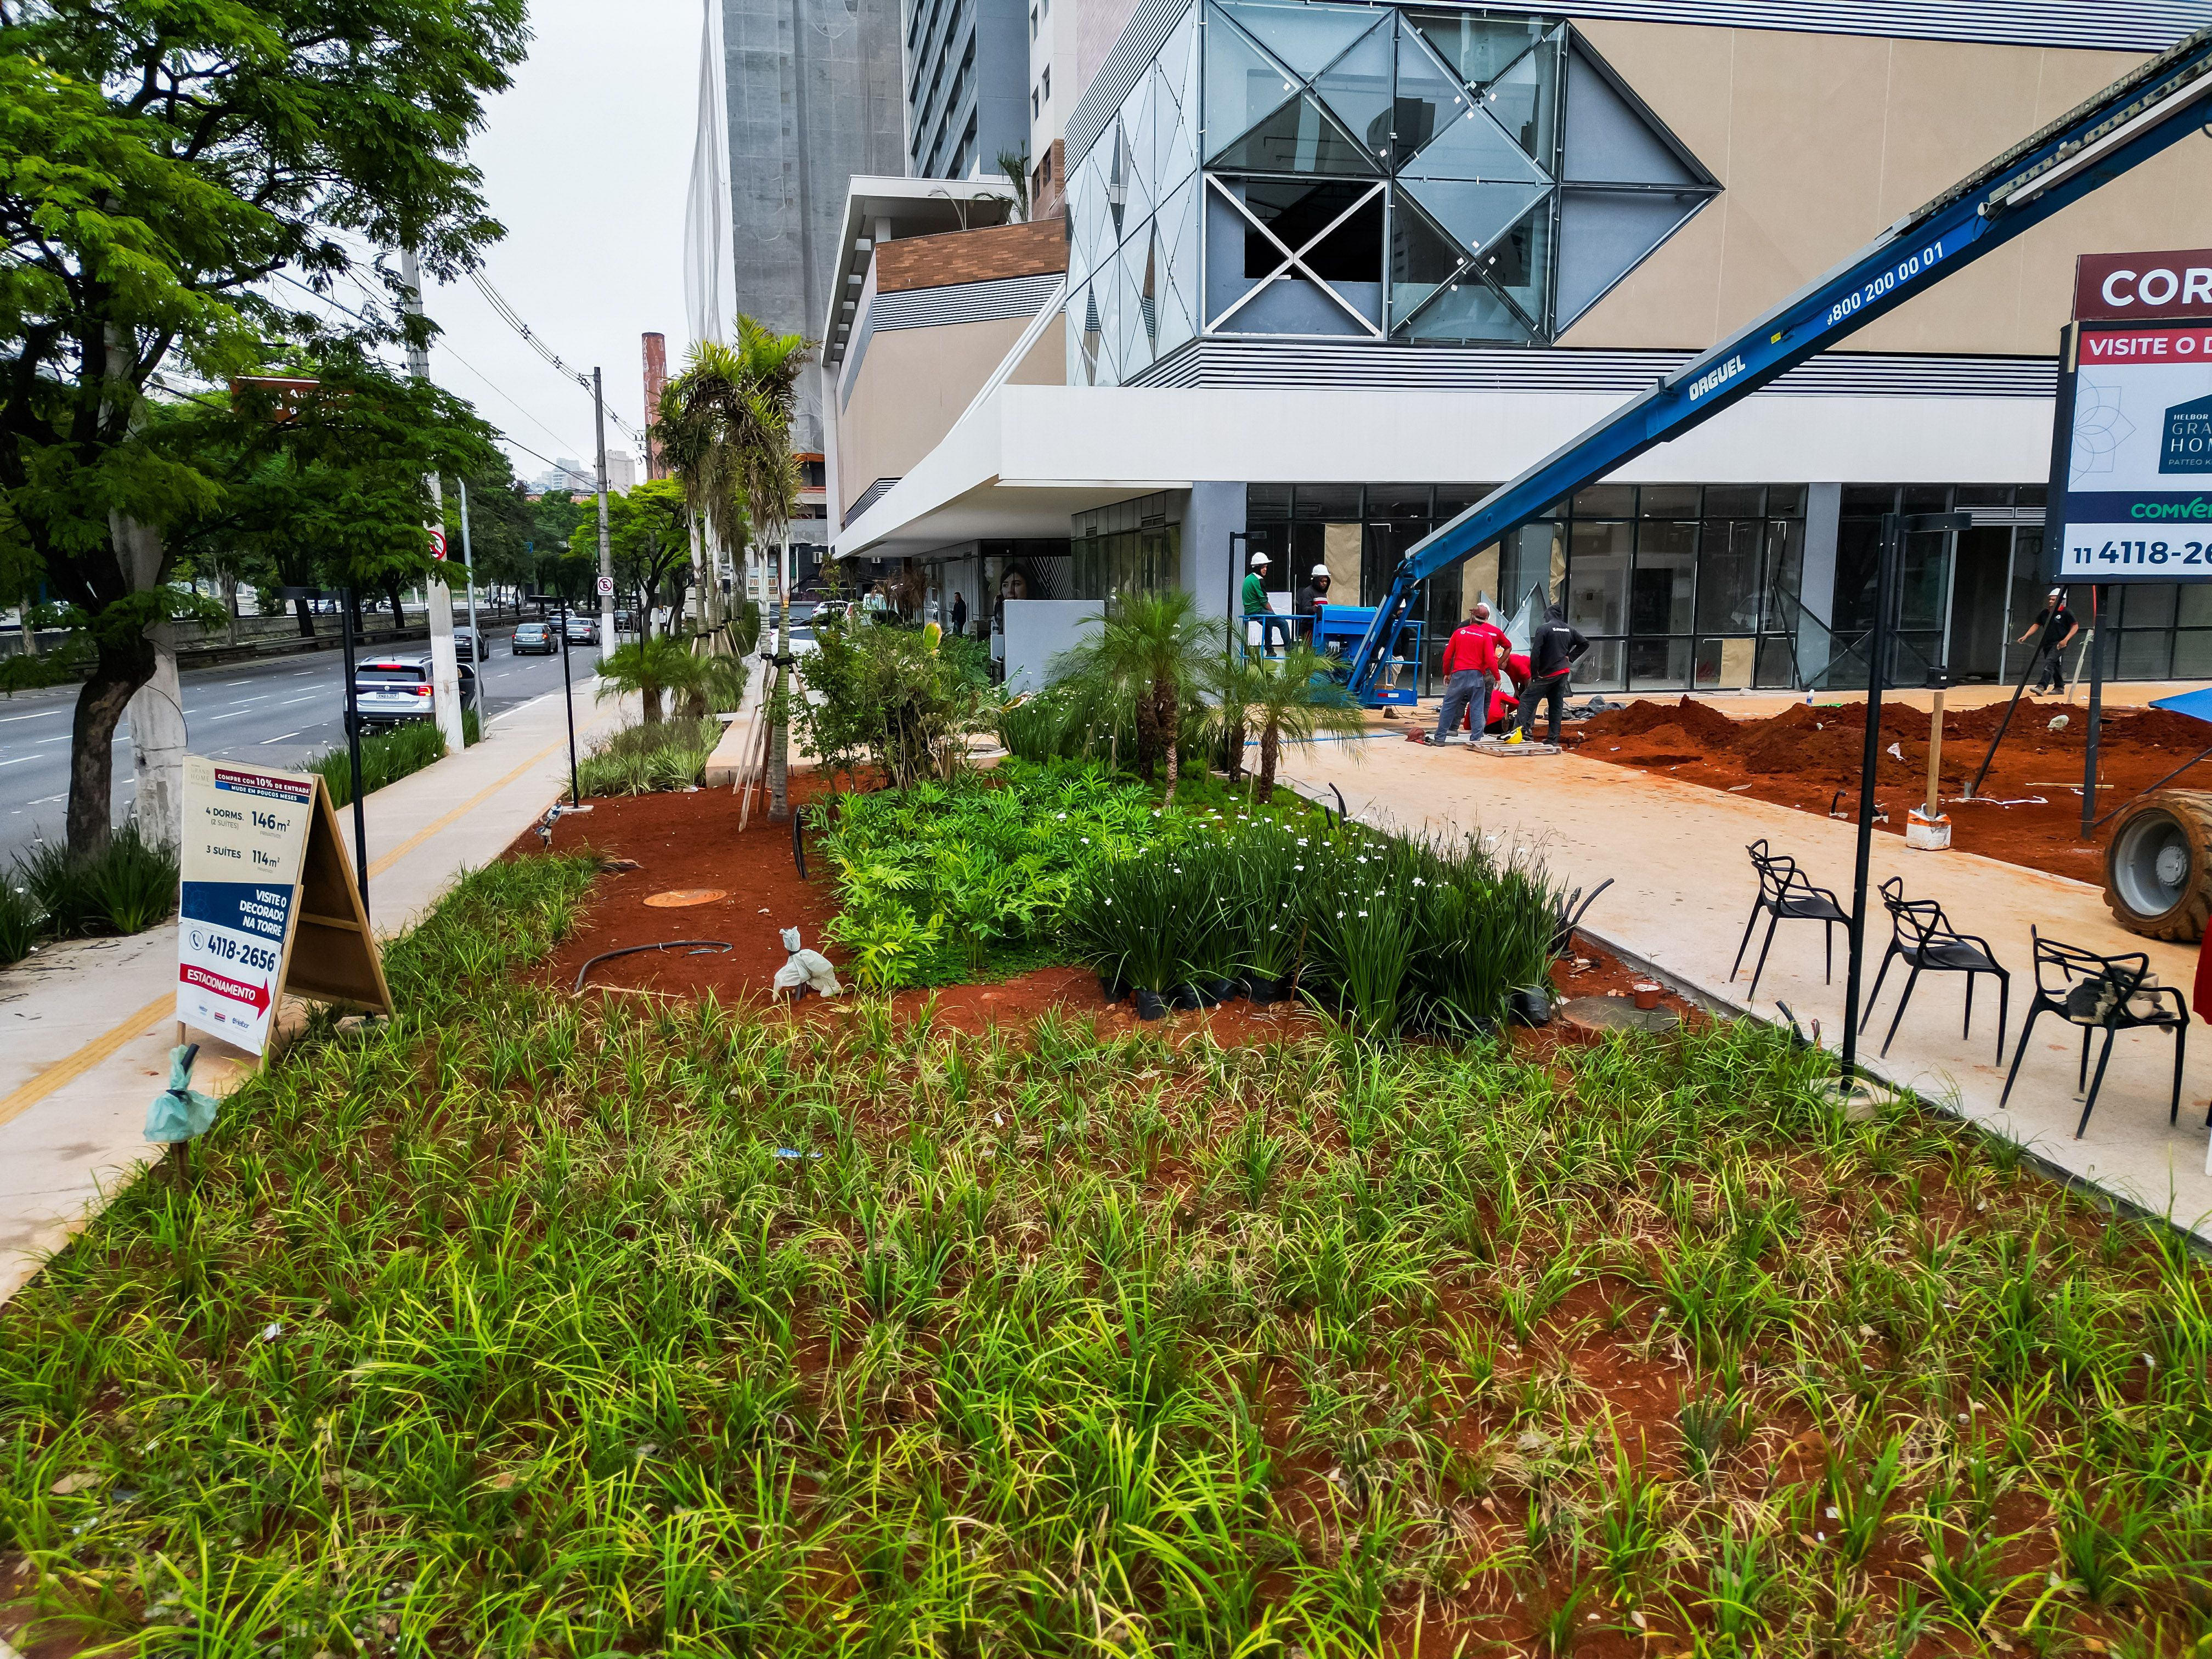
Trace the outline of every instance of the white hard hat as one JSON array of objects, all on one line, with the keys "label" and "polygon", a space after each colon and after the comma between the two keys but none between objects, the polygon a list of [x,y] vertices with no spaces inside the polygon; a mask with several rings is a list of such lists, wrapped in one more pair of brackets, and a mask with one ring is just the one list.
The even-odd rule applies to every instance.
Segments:
[{"label": "white hard hat", "polygon": [[1325,563],[1315,565],[1310,573],[1310,576],[1326,578],[1331,574]]},{"label": "white hard hat", "polygon": [[1267,565],[1272,562],[1264,552],[1256,552],[1251,557],[1250,562],[1254,567]]}]

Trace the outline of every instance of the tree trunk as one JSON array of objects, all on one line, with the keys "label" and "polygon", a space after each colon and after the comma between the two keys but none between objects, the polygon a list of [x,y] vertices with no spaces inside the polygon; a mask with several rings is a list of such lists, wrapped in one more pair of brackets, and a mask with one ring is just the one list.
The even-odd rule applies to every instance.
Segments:
[{"label": "tree trunk", "polygon": [[790,636],[789,575],[789,550],[787,538],[780,549],[777,569],[778,612],[775,678],[774,683],[769,763],[770,818],[777,823],[789,818],[788,778],[789,678],[787,663]]},{"label": "tree trunk", "polygon": [[21,598],[19,608],[19,625],[26,656],[35,661],[40,655],[35,627],[32,618],[33,605],[32,595],[27,590]]},{"label": "tree trunk", "polygon": [[385,582],[386,593],[392,610],[395,631],[404,631],[405,627],[401,591],[396,576],[386,576]]},{"label": "tree trunk", "polygon": [[239,643],[240,633],[240,620],[238,593],[238,582],[235,574],[226,573],[219,577],[219,585],[227,613],[227,632],[228,643],[234,647]]},{"label": "tree trunk", "polygon": [[303,596],[293,600],[301,637],[312,641],[317,637],[313,611],[309,601]]},{"label": "tree trunk", "polygon": [[1166,787],[1163,807],[1171,806],[1179,779],[1179,711],[1175,687],[1171,681],[1164,684],[1162,693],[1164,705],[1161,723],[1164,729]]},{"label": "tree trunk", "polygon": [[1263,803],[1270,802],[1274,790],[1280,742],[1279,724],[1271,719],[1263,728],[1261,743],[1261,758],[1258,776],[1257,799]]},{"label": "tree trunk", "polygon": [[135,794],[131,816],[144,841],[173,846],[179,842],[182,825],[181,796],[183,763],[188,744],[187,726],[182,707],[173,644],[173,626],[165,622],[149,630],[155,648],[152,675],[128,702],[132,737]]},{"label": "tree trunk", "polygon": [[154,672],[153,644],[142,637],[99,645],[92,673],[81,689],[73,715],[69,796],[65,820],[68,848],[72,858],[88,858],[105,849],[112,833],[114,730],[131,697]]}]

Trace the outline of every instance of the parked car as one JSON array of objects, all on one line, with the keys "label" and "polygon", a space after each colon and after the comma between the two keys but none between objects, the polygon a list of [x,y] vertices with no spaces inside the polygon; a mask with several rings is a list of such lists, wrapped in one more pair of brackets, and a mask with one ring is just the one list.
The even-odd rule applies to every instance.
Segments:
[{"label": "parked car", "polygon": [[568,641],[571,644],[594,645],[598,641],[598,623],[595,616],[571,612],[567,620],[566,628]]},{"label": "parked car", "polygon": [[552,654],[558,650],[560,643],[555,623],[542,622],[525,622],[517,626],[512,639],[511,650],[513,654]]},{"label": "parked car", "polygon": [[456,624],[453,629],[453,641],[457,660],[473,663],[478,659],[478,643],[475,630],[465,625]]},{"label": "parked car", "polygon": [[[434,675],[429,655],[376,658],[358,664],[356,673],[356,698],[364,730],[374,730],[434,720]],[[461,665],[458,668],[463,709],[478,708],[477,678],[471,666]]]}]

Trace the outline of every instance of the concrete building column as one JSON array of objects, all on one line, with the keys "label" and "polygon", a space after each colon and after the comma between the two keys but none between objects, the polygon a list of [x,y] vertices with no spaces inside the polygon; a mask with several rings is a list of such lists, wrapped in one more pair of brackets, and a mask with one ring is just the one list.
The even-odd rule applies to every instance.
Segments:
[{"label": "concrete building column", "polygon": [[1180,559],[1182,586],[1195,597],[1200,615],[1225,621],[1230,613],[1232,584],[1238,574],[1231,535],[1246,530],[1246,485],[1241,482],[1198,482],[1192,485],[1182,524]]}]

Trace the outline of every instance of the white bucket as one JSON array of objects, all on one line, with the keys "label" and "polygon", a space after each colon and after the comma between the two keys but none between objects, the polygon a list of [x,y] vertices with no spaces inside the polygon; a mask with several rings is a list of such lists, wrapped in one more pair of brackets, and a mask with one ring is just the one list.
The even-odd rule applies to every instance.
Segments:
[{"label": "white bucket", "polygon": [[1931,818],[1917,808],[1908,811],[1905,838],[1907,848],[1917,850],[1947,850],[1951,845],[1952,825],[1948,815],[1940,814]]}]

